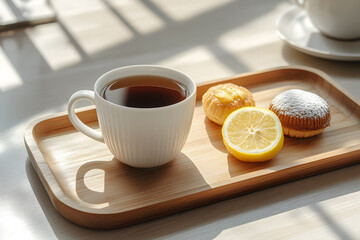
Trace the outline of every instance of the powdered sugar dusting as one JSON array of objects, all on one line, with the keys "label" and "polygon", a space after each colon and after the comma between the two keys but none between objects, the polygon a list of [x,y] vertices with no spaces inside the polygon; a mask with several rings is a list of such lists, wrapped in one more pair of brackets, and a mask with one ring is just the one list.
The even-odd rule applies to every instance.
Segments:
[{"label": "powdered sugar dusting", "polygon": [[279,94],[272,100],[271,104],[273,109],[284,115],[289,115],[294,117],[303,118],[308,118],[315,119],[324,118],[327,114],[329,110],[329,107],[327,103],[324,99],[313,93],[297,89],[292,89],[283,92]]}]

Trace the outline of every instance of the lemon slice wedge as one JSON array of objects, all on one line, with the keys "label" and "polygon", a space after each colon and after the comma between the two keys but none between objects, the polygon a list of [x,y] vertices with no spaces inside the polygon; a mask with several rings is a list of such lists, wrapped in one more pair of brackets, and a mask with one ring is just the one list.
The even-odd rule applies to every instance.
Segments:
[{"label": "lemon slice wedge", "polygon": [[276,114],[269,110],[264,108],[254,107],[243,107],[231,113],[226,119],[222,128],[222,134],[224,143],[230,154],[240,160],[248,162],[261,162],[269,160],[275,157],[281,149],[283,145],[284,139],[281,122],[280,121]]}]

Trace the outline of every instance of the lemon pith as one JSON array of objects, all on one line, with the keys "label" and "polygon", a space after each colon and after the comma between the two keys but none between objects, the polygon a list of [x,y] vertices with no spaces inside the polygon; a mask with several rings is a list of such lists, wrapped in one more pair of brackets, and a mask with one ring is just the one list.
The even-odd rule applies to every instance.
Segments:
[{"label": "lemon pith", "polygon": [[253,107],[245,107],[237,110],[230,114],[226,119],[222,128],[222,134],[224,143],[230,154],[231,154],[240,160],[250,162],[257,162],[266,161],[274,158],[281,149],[283,145],[284,137],[280,120],[273,112],[265,108]]}]

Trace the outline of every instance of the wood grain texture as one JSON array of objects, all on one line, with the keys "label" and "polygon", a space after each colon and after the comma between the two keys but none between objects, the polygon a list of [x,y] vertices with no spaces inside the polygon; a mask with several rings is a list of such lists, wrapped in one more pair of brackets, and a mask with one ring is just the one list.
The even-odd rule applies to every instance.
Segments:
[{"label": "wood grain texture", "polygon": [[[92,228],[113,228],[136,223],[207,204],[241,194],[348,165],[357,161],[360,154],[360,105],[322,72],[309,68],[300,68],[287,67],[272,70],[246,74],[204,83],[198,86],[198,100],[188,141],[180,154],[171,162],[165,166],[153,169],[137,169],[126,166],[114,158],[104,144],[95,141],[76,131],[72,126],[65,112],[40,119],[29,126],[25,132],[25,141],[32,163],[55,207],[64,217],[77,224]],[[201,105],[201,97],[208,88],[221,82],[231,82],[248,88],[254,95],[256,106],[268,108],[270,102],[275,95],[288,89],[297,88],[313,92],[321,96],[329,103],[332,118],[330,126],[321,135],[307,139],[297,139],[286,137],[283,148],[275,158],[265,163],[242,163],[229,154],[222,142],[221,127],[206,118]],[[98,127],[95,108],[89,107],[78,111],[79,117],[90,126]]]}]

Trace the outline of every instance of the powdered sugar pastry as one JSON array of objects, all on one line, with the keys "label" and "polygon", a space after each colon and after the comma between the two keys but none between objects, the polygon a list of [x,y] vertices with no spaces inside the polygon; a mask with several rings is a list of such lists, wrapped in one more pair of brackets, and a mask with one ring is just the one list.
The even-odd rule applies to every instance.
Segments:
[{"label": "powdered sugar pastry", "polygon": [[301,118],[305,118],[318,119],[323,118],[327,115],[329,106],[326,101],[317,95],[316,94],[298,89],[292,89],[283,92],[278,95],[272,100],[271,104],[276,111],[281,114],[289,116]]}]

